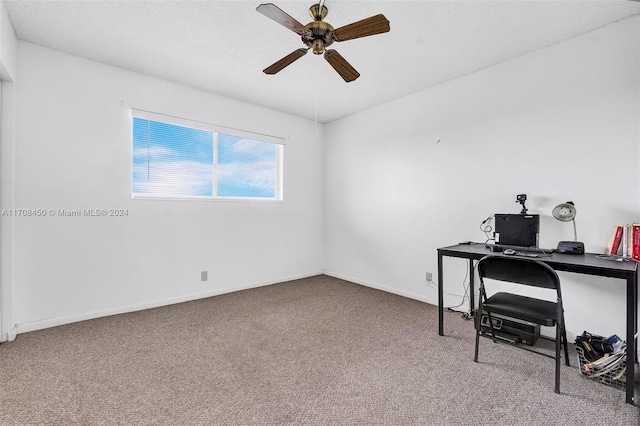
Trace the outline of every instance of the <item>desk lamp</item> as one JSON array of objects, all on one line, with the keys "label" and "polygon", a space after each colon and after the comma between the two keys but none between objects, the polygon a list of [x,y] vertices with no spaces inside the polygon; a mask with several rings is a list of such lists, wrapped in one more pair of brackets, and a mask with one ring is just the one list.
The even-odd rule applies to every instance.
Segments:
[{"label": "desk lamp", "polygon": [[568,202],[557,205],[552,212],[553,217],[560,221],[564,222],[573,221],[574,235],[574,241],[560,241],[556,251],[560,253],[579,254],[584,254],[584,244],[577,241],[577,233],[575,221],[576,211],[575,204],[571,201],[566,201]]}]

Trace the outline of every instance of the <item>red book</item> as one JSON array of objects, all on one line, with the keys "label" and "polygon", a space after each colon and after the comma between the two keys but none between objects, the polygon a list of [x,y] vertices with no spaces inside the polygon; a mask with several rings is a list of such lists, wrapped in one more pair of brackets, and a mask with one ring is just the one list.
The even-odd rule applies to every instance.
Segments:
[{"label": "red book", "polygon": [[633,259],[640,260],[640,223],[634,223],[632,226],[632,231],[633,249],[632,256],[631,256]]},{"label": "red book", "polygon": [[609,242],[606,249],[605,254],[613,255],[617,255],[620,245],[622,241],[623,233],[623,226],[614,226],[612,234]]}]

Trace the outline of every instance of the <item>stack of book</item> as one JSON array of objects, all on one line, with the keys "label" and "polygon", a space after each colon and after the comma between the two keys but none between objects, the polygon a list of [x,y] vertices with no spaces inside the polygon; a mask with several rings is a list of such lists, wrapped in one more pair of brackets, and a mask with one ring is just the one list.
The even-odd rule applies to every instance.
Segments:
[{"label": "stack of book", "polygon": [[636,260],[640,260],[640,223],[634,223],[632,224],[620,225],[614,226],[610,239],[605,250],[605,254],[612,255],[618,255],[627,258],[631,258]]}]

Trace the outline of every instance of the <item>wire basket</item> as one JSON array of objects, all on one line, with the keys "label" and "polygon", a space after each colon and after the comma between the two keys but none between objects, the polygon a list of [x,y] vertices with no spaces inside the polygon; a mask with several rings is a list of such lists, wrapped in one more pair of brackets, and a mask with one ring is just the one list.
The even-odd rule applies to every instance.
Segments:
[{"label": "wire basket", "polygon": [[598,381],[608,386],[620,389],[625,389],[626,383],[626,353],[611,355],[592,362],[586,359],[582,348],[575,346],[576,349],[580,371],[583,377]]}]

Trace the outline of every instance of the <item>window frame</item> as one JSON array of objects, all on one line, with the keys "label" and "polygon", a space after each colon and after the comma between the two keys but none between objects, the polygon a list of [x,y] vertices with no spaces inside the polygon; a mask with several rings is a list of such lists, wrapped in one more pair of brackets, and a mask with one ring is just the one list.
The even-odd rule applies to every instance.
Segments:
[{"label": "window frame", "polygon": [[[131,108],[131,118],[130,137],[129,141],[131,149],[130,156],[130,188],[131,198],[135,200],[159,200],[234,201],[282,203],[284,199],[283,186],[284,162],[283,162],[285,142],[286,138],[218,125],[201,121],[168,115],[135,108]],[[134,157],[133,128],[134,118],[153,121],[187,128],[212,132],[213,136],[212,195],[143,194],[134,192],[133,161]],[[232,196],[218,196],[218,144],[219,134],[237,137],[259,142],[273,144],[276,148],[276,160],[275,193],[274,197]]]}]

